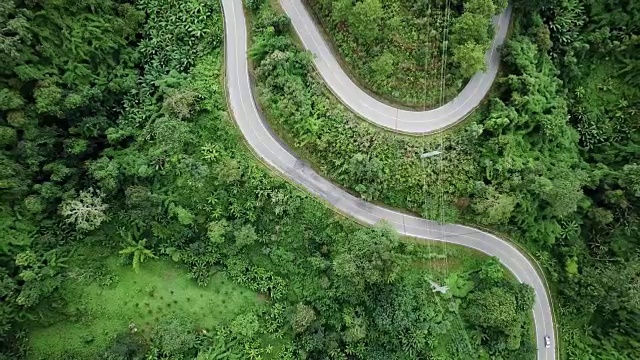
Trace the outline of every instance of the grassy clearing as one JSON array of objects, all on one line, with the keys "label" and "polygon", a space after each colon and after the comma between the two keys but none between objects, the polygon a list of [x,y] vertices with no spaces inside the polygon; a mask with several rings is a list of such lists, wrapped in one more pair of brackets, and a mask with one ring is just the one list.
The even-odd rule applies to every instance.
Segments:
[{"label": "grassy clearing", "polygon": [[[487,255],[477,250],[454,244],[449,244],[433,240],[426,240],[407,237],[401,237],[404,242],[415,244],[415,255],[409,271],[415,274],[420,274],[425,275],[436,281],[441,281],[449,285],[460,275],[469,274],[481,268],[483,263],[491,258]],[[517,279],[506,267],[502,266],[505,279],[513,283],[520,283]]]},{"label": "grassy clearing", "polygon": [[64,291],[69,301],[67,307],[64,311],[68,316],[66,320],[47,326],[34,326],[29,336],[29,359],[60,359],[70,354],[82,358],[94,358],[98,352],[105,348],[109,340],[119,332],[126,331],[130,323],[135,323],[144,336],[161,318],[175,314],[185,315],[194,320],[199,328],[208,329],[232,319],[238,314],[259,307],[261,303],[256,294],[233,283],[221,273],[214,275],[207,287],[200,287],[187,277],[187,272],[176,264],[167,260],[144,263],[139,273],[135,273],[129,266],[120,265],[116,256],[105,259],[92,259],[99,263],[103,261],[110,274],[105,278],[113,280],[113,284],[106,286],[99,285],[99,281],[70,280]]},{"label": "grassy clearing", "polygon": [[414,260],[412,268],[419,270],[424,270],[436,276],[441,276],[446,275],[452,272],[466,272],[477,268],[479,263],[488,259],[487,255],[473,249],[464,247],[459,245],[449,244],[437,241],[429,241],[413,238],[403,237],[403,241],[415,244],[416,248],[417,260]]}]

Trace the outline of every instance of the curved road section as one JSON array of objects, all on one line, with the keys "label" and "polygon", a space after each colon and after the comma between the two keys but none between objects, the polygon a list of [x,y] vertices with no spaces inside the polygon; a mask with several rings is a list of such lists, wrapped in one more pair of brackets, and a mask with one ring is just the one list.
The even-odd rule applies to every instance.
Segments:
[{"label": "curved road section", "polygon": [[[466,246],[498,258],[515,276],[518,280],[532,286],[535,292],[535,301],[533,313],[538,351],[538,359],[550,360],[555,358],[554,344],[555,340],[552,312],[545,288],[544,279],[539,275],[531,262],[513,245],[488,233],[461,225],[449,224],[443,225],[382,207],[364,201],[346,192],[318,174],[287,148],[273,133],[266,123],[254,100],[247,58],[247,33],[245,17],[241,0],[222,0],[225,20],[225,58],[228,101],[234,117],[246,140],[256,155],[273,168],[291,180],[327,202],[340,212],[354,218],[363,223],[372,224],[385,221],[392,225],[400,234],[417,238],[436,240]],[[551,339],[552,348],[545,348],[543,338],[547,334]]]},{"label": "curved road section", "polygon": [[395,108],[372,97],[355,84],[342,68],[301,0],[280,0],[280,4],[291,20],[293,26],[304,47],[313,54],[315,67],[329,87],[340,100],[354,112],[363,118],[373,123],[394,131],[415,134],[426,134],[440,131],[462,120],[478,106],[491,87],[497,75],[500,61],[499,47],[503,44],[506,36],[511,15],[511,6],[494,18],[496,33],[491,47],[485,55],[485,61],[487,65],[487,71],[476,73],[470,80],[461,92],[451,101],[440,107],[425,111],[412,111]]}]

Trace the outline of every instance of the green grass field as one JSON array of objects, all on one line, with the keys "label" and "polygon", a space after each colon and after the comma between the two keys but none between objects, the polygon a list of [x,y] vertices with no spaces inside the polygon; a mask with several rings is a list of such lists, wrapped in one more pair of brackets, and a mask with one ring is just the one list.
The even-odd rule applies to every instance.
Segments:
[{"label": "green grass field", "polygon": [[216,325],[230,320],[240,313],[260,307],[261,303],[256,294],[231,282],[221,273],[214,275],[207,287],[200,287],[187,277],[187,271],[171,261],[154,261],[143,264],[139,273],[135,273],[130,266],[119,265],[117,257],[108,257],[105,265],[115,282],[108,286],[100,286],[97,281],[69,281],[64,291],[68,296],[69,302],[65,312],[70,315],[63,321],[44,327],[33,326],[29,336],[29,359],[61,359],[70,354],[77,358],[90,359],[95,357],[117,333],[127,330],[130,323],[135,323],[143,335],[149,331],[151,327],[161,319],[172,314],[182,314],[194,320],[198,328],[209,329]]}]

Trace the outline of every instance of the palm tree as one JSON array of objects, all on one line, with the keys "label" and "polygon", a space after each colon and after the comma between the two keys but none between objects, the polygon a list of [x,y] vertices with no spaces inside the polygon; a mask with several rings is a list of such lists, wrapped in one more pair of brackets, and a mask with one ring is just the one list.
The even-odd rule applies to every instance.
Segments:
[{"label": "palm tree", "polygon": [[125,240],[128,246],[118,252],[120,253],[118,254],[125,255],[133,254],[133,260],[132,265],[135,272],[139,272],[140,264],[144,262],[146,258],[158,258],[150,250],[146,248],[146,239],[142,239],[137,242],[134,241],[132,235],[123,231],[121,233]]}]

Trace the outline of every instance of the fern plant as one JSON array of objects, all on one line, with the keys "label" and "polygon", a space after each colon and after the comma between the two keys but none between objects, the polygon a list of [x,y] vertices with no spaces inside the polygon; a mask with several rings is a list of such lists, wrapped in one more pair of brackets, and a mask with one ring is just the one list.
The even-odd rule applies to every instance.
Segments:
[{"label": "fern plant", "polygon": [[215,336],[215,344],[207,350],[201,350],[195,360],[238,360],[241,358],[235,351],[236,341],[227,342],[225,338],[221,336]]},{"label": "fern plant", "polygon": [[[119,251],[119,254],[127,256],[132,254],[133,256],[132,266],[135,272],[139,272],[140,266],[147,258],[157,258],[157,256],[152,253],[152,251],[146,248],[146,243],[147,239],[141,239],[136,242],[133,235],[131,233],[121,230],[120,232],[124,239],[127,245],[125,248]],[[136,227],[134,231],[136,235],[140,233]],[[136,238],[139,236],[134,236]]]}]

